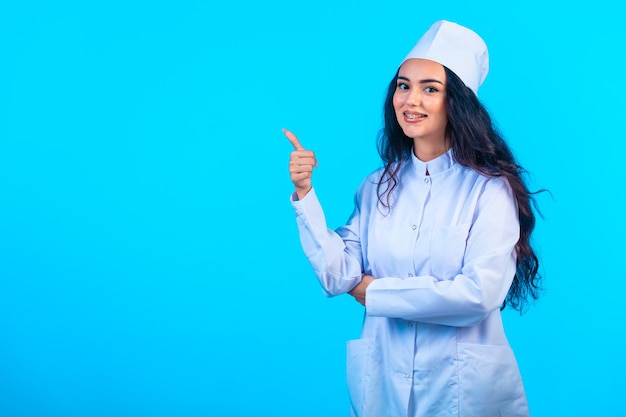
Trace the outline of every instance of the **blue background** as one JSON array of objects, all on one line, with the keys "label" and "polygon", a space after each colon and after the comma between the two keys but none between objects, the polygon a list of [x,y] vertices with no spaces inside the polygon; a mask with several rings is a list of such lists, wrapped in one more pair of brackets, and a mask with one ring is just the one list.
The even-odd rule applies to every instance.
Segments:
[{"label": "blue background", "polygon": [[441,17],[473,28],[486,40],[491,52],[491,71],[479,94],[530,176],[530,188],[548,188],[553,194],[537,197],[546,218],[538,222],[535,240],[546,276],[544,297],[525,315],[505,312],[506,329],[521,368],[533,416],[624,415],[621,382],[626,366],[622,333],[624,222],[623,131],[616,128],[624,116],[624,22],[616,1],[572,2],[484,2],[328,1],[141,1],[45,2],[25,1],[0,4],[0,417],[46,416],[347,416],[348,402],[344,381],[346,340],[358,338],[363,310],[351,297],[325,298],[301,250],[289,198],[292,188],[286,168],[291,148],[280,128],[291,128],[320,161],[313,180],[332,228],[343,224],[352,209],[352,196],[362,177],[380,165],[375,146],[385,88],[400,61],[430,24]]}]

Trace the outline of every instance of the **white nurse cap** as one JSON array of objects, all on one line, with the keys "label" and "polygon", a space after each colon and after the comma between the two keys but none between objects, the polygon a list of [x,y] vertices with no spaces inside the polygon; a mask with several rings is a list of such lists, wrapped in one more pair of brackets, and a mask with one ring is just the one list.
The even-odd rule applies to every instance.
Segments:
[{"label": "white nurse cap", "polygon": [[441,20],[434,23],[411,50],[402,62],[412,58],[420,58],[438,62],[451,70],[476,94],[480,86],[486,77],[489,67],[489,58],[486,44],[479,35],[469,29],[452,22]]}]

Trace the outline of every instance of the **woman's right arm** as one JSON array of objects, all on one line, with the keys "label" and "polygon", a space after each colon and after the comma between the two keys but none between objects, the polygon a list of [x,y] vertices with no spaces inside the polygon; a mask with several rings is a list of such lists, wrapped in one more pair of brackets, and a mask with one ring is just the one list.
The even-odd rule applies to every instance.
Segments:
[{"label": "woman's right arm", "polygon": [[359,215],[358,204],[346,225],[335,231],[328,228],[324,214],[311,183],[312,172],[317,163],[314,153],[304,149],[294,134],[284,129],[283,131],[294,147],[290,157],[289,168],[291,179],[297,189],[292,199],[292,203],[296,216],[302,247],[327,297],[349,292],[360,282],[362,274],[361,248],[359,234]]},{"label": "woman's right arm", "polygon": [[349,292],[360,282],[363,272],[359,226],[359,209],[357,205],[347,224],[334,231],[327,227],[326,219],[313,187],[302,200],[292,200],[292,205],[295,210],[301,245],[324,291],[325,295],[329,297]]}]

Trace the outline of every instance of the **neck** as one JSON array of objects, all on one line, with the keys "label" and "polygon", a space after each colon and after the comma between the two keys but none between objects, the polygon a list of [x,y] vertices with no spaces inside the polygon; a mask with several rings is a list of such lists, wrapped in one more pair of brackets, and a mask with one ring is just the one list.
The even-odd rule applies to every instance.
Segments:
[{"label": "neck", "polygon": [[429,141],[425,141],[418,139],[414,139],[414,144],[413,151],[416,157],[423,162],[427,162],[436,158],[442,155],[448,151],[450,147],[449,143],[446,139],[434,142]]}]

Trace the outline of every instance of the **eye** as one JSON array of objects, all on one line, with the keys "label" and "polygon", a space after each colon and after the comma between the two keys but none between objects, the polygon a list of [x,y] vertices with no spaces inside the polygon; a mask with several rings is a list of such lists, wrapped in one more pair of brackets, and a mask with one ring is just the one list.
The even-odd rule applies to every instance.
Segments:
[{"label": "eye", "polygon": [[435,93],[439,91],[437,88],[430,86],[429,86],[424,89],[424,90],[429,93]]},{"label": "eye", "polygon": [[404,82],[399,82],[398,81],[397,88],[403,90],[408,90],[409,88],[409,86]]}]

